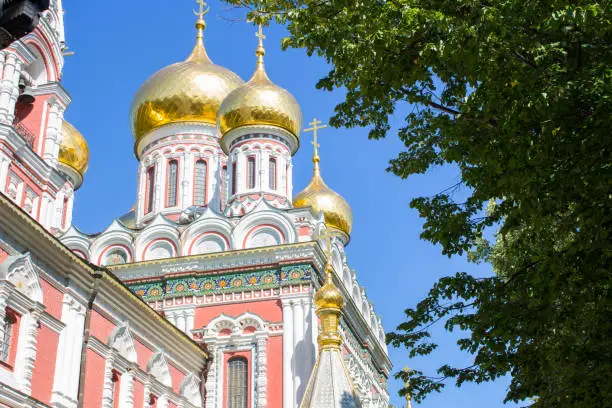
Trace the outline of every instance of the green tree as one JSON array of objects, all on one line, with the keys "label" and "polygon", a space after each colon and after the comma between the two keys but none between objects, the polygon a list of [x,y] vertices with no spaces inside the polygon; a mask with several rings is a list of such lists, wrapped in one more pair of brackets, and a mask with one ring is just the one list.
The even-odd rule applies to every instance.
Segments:
[{"label": "green tree", "polygon": [[[369,127],[369,138],[382,139],[390,130],[389,117],[400,107],[412,105],[398,134],[406,147],[390,163],[389,170],[401,178],[424,173],[433,166],[456,165],[468,197],[458,203],[453,188],[430,197],[417,197],[410,203],[425,220],[421,237],[441,246],[444,255],[468,255],[474,261],[492,262],[496,275],[484,279],[462,272],[440,279],[416,306],[406,310],[407,320],[387,337],[392,346],[406,346],[411,357],[427,355],[436,348],[427,329],[437,322],[466,334],[457,345],[474,356],[471,367],[442,366],[434,377],[413,370],[396,374],[410,385],[400,393],[411,393],[417,403],[452,379],[459,385],[467,381],[480,383],[510,374],[512,382],[505,401],[526,401],[534,407],[604,407],[612,402],[611,230],[612,178],[611,159],[612,36],[611,1],[472,0],[226,0],[265,12],[263,18],[274,17],[290,30],[282,46],[300,48],[324,58],[333,68],[316,86],[325,90],[346,89],[346,99],[337,106],[330,123],[337,127]],[[496,232],[494,244],[483,238],[493,228]]]}]

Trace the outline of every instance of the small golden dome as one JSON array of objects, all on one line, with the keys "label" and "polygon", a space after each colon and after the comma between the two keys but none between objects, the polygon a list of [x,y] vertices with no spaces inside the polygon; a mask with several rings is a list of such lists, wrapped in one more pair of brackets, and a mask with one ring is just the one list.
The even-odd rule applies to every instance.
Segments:
[{"label": "small golden dome", "polygon": [[263,57],[266,53],[262,43],[263,35],[260,30],[259,35],[260,41],[256,51],[257,63],[255,71],[250,80],[230,93],[220,106],[218,125],[223,136],[232,130],[244,126],[255,125],[265,125],[278,127],[287,130],[299,141],[299,136],[302,119],[302,115],[300,107],[293,95],[286,90],[272,83],[265,70]]},{"label": "small golden dome", "polygon": [[344,304],[344,300],[341,292],[333,283],[331,279],[331,266],[328,262],[326,266],[326,272],[327,278],[325,283],[316,293],[314,299],[317,310],[324,309],[334,309],[341,310]]},{"label": "small golden dome", "polygon": [[229,70],[213,63],[208,56],[204,47],[203,39],[204,21],[200,18],[196,24],[198,32],[196,44],[190,56],[185,61],[173,64],[158,71],[143,84],[137,93],[132,104],[130,116],[136,147],[145,134],[167,124],[181,122],[201,122],[213,125],[217,124],[217,114],[221,103],[228,94],[244,82],[241,78]]},{"label": "small golden dome", "polygon": [[308,186],[294,197],[292,205],[296,208],[312,207],[315,212],[323,212],[326,225],[331,228],[337,229],[350,237],[353,221],[352,211],[349,205],[345,199],[326,185],[321,176],[320,171],[318,154],[312,159],[315,165],[314,174]]},{"label": "small golden dome", "polygon": [[[64,120],[62,126],[62,140],[60,144],[58,159],[59,163],[71,169],[80,175],[81,179],[87,170],[89,162],[89,149],[86,141],[82,134],[72,125],[68,122]],[[77,189],[82,180],[74,180],[73,180]]]}]

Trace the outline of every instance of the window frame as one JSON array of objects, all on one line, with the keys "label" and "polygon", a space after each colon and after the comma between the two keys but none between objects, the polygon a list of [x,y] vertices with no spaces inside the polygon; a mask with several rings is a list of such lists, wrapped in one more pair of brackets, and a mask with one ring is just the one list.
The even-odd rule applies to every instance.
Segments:
[{"label": "window frame", "polygon": [[145,215],[153,212],[154,207],[155,195],[154,189],[155,185],[156,167],[155,165],[151,165],[146,169],[145,174],[145,198],[144,213]]},{"label": "window frame", "polygon": [[[250,374],[251,368],[250,359],[243,353],[232,354],[234,355],[226,355],[225,370],[226,370],[225,379],[225,408],[246,408],[250,407],[251,401],[251,372]],[[244,362],[244,384],[238,387],[244,389],[244,401],[238,405],[235,405],[231,400],[232,396],[230,393],[232,386],[232,381],[231,377],[232,373],[232,369],[231,364],[234,362]]]},{"label": "window frame", "polygon": [[[246,176],[247,189],[255,189],[257,182],[257,172],[256,157],[252,155],[247,157],[247,178]],[[252,163],[252,168],[250,167]]]},{"label": "window frame", "polygon": [[[273,191],[277,191],[278,187],[278,161],[276,157],[273,156],[269,157],[268,170],[268,188]],[[271,170],[273,166],[273,171]]]},{"label": "window frame", "polygon": [[[208,171],[209,169],[208,160],[201,158],[196,158],[194,165],[194,171],[193,194],[193,205],[203,206],[207,206],[208,192]],[[196,202],[196,192],[197,186],[201,183],[198,183],[198,163],[203,163],[205,167],[204,166],[203,185],[203,200],[202,204]]]},{"label": "window frame", "polygon": [[[167,160],[166,180],[166,184],[165,207],[170,208],[178,206],[179,184],[179,174],[180,164],[178,158],[171,158]],[[171,188],[171,182],[174,181],[174,203],[172,204],[170,200]],[[170,171],[172,165],[176,165],[176,173],[172,181]]]}]

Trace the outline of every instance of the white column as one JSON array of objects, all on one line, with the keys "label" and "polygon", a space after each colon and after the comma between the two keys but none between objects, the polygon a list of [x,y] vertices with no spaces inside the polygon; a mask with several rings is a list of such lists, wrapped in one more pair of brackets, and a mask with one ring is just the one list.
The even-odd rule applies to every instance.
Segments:
[{"label": "white column", "polygon": [[282,299],[283,319],[283,408],[293,408],[294,406],[293,369],[293,309],[293,299]]},{"label": "white column", "polygon": [[11,115],[15,108],[10,106],[13,92],[13,88],[18,88],[18,83],[14,85],[14,78],[16,74],[19,75],[20,64],[18,64],[18,57],[14,52],[8,51],[3,51],[4,61],[4,68],[0,85],[0,122],[10,124],[12,121]]},{"label": "white column", "polygon": [[194,309],[190,309],[185,312],[186,314],[186,333],[189,337],[193,337],[191,332],[194,328]]},{"label": "white column", "polygon": [[9,169],[11,161],[10,157],[5,154],[5,153],[0,151],[0,192],[4,192],[5,188],[7,184],[8,176]]},{"label": "white column", "polygon": [[[206,397],[205,408],[215,408],[216,392],[217,375],[216,364],[217,366],[216,359],[212,359],[209,363],[207,378],[205,383]],[[210,355],[214,356],[216,350],[214,344],[208,343],[208,350]]]},{"label": "white column", "polygon": [[258,167],[257,172],[259,191],[270,191],[268,182],[269,180],[269,152],[265,149],[260,149],[260,150],[257,156],[258,162]]},{"label": "white column", "polygon": [[19,81],[23,67],[23,62],[19,59],[17,59],[15,65],[15,70],[13,74],[12,84],[12,88],[9,102],[8,111],[7,122],[12,123],[14,119],[15,106],[19,95],[19,86],[18,88]]},{"label": "white column", "polygon": [[257,396],[256,408],[266,408],[267,402],[267,355],[266,351],[267,343],[267,338],[264,336],[262,336],[257,339]]},{"label": "white column", "polygon": [[165,184],[166,180],[166,157],[160,156],[156,163],[155,185],[154,188],[154,202],[153,213],[157,213],[162,210],[165,199],[165,194],[166,188]]},{"label": "white column", "polygon": [[180,330],[184,332],[186,331],[185,318],[184,312],[183,310],[179,310],[175,312],[176,314],[176,327]]},{"label": "white column", "polygon": [[76,407],[77,405],[80,362],[82,347],[85,310],[85,306],[77,301],[70,293],[66,293],[63,300],[62,317],[62,322],[66,325],[60,334],[57,354],[51,405],[61,407]]},{"label": "white column", "polygon": [[193,173],[192,164],[193,159],[192,155],[185,150],[182,155],[182,170],[180,178],[181,182],[182,193],[180,197],[179,204],[180,208],[184,209],[192,205],[193,201],[190,197],[192,188],[190,182],[192,178],[191,174]]},{"label": "white column", "polygon": [[313,321],[312,316],[313,312],[311,295],[305,298],[304,298],[302,303],[304,320],[306,326],[304,336],[304,357],[303,370],[305,381],[309,379],[316,358],[313,341]]},{"label": "white column", "polygon": [[136,222],[139,223],[141,218],[144,214],[144,208],[146,189],[146,165],[141,161],[139,165],[138,175],[137,180],[137,198],[135,208],[135,212]]},{"label": "white column", "polygon": [[114,385],[112,380],[113,374],[112,375],[113,361],[114,359],[112,355],[106,359],[103,377],[103,383],[102,404],[102,408],[113,408],[114,402]]},{"label": "white column", "polygon": [[169,400],[168,395],[164,394],[158,398],[157,403],[157,408],[168,408],[169,404]]},{"label": "white column", "polygon": [[34,363],[36,359],[37,348],[36,347],[39,322],[41,311],[35,310],[22,317],[20,326],[18,347],[15,366],[15,377],[19,385],[22,392],[31,396],[31,382],[33,373]]},{"label": "white column", "polygon": [[235,194],[240,194],[246,191],[246,180],[247,176],[246,165],[246,157],[240,150],[236,157],[236,189]]},{"label": "white column", "polygon": [[[316,315],[314,307],[311,306],[311,313],[310,313],[312,332],[312,345],[314,353],[313,352],[315,360],[318,353],[318,341],[319,327],[318,316]],[[312,301],[312,296],[311,298],[311,303]],[[313,360],[313,364],[314,366],[314,362]]]},{"label": "white column", "polygon": [[55,101],[51,101],[50,106],[46,132],[45,135],[45,146],[43,158],[50,166],[55,167],[57,166],[56,142],[60,137],[61,128],[60,117],[60,109],[59,104]]},{"label": "white column", "polygon": [[[134,378],[133,373],[128,371],[121,376],[120,391],[120,397],[119,408],[134,408],[133,396],[133,392]],[[141,408],[140,406],[135,408]]]},{"label": "white column", "polygon": [[291,201],[293,196],[292,192],[293,188],[293,184],[292,175],[293,164],[290,156],[287,159],[287,163],[285,179],[286,186],[287,192],[287,197],[289,201]]},{"label": "white column", "polygon": [[301,387],[303,381],[307,381],[302,378],[303,372],[304,356],[304,326],[305,324],[303,310],[303,299],[295,299],[293,306],[294,334],[294,389],[293,394],[295,401],[295,407],[299,406],[303,390]]}]

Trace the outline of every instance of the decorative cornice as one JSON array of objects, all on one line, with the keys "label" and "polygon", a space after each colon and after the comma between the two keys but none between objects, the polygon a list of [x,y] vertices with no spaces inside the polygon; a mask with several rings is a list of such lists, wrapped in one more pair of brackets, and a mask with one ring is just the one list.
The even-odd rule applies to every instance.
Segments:
[{"label": "decorative cornice", "polygon": [[157,338],[163,338],[169,344],[181,345],[184,351],[188,350],[201,356],[203,362],[208,354],[185,334],[152,309],[147,303],[135,295],[108,270],[90,264],[72,252],[21,209],[15,205],[4,195],[0,193],[0,217],[3,221],[0,227],[14,240],[23,246],[27,246],[34,257],[38,258],[66,279],[70,279],[75,285],[82,286],[86,291],[91,292],[96,278],[101,278],[98,297],[115,307],[118,312],[131,317],[137,322],[150,318],[149,327],[153,321],[158,323]]},{"label": "decorative cornice", "polygon": [[323,267],[324,257],[323,253],[316,242],[307,242],[229,251],[172,258],[108,266],[121,280],[130,281],[155,278],[162,276],[164,267],[169,273],[173,270],[180,271],[197,270],[198,272],[246,269],[261,266],[281,265],[297,260],[310,259],[318,270]]}]

